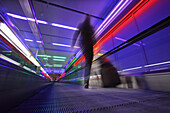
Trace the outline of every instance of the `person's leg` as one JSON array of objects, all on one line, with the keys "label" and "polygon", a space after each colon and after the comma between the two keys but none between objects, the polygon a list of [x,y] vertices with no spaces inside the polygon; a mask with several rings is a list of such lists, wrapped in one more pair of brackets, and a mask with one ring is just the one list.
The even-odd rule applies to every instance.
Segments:
[{"label": "person's leg", "polygon": [[93,53],[92,52],[88,52],[88,54],[87,52],[85,56],[86,64],[84,78],[85,89],[86,88],[88,88],[89,84],[89,80],[90,76],[91,68],[93,56]]},{"label": "person's leg", "polygon": [[89,84],[89,80],[91,68],[91,66],[89,62],[87,63],[86,64],[84,78],[85,89],[86,88],[88,88]]}]

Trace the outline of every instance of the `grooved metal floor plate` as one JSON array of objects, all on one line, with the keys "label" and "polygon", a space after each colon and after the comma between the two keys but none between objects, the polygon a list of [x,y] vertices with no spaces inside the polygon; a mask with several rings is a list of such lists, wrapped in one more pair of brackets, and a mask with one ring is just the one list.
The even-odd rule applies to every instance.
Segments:
[{"label": "grooved metal floor plate", "polygon": [[26,101],[9,112],[10,113],[152,113],[150,112],[157,113],[170,113],[170,93],[161,92],[153,91],[138,90],[128,89],[105,88],[91,89],[83,89],[82,86],[69,84],[59,83],[54,83],[54,84],[43,90],[36,95]]}]

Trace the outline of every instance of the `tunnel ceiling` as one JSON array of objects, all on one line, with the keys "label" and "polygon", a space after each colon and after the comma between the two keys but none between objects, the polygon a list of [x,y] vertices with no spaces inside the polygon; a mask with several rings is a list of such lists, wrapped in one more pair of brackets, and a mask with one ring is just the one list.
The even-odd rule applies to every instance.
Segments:
[{"label": "tunnel ceiling", "polygon": [[[86,14],[91,15],[91,23],[96,30],[102,22],[116,5],[120,1],[118,0],[63,0],[45,0],[47,1],[39,0],[32,0],[27,1],[21,0],[0,0],[3,7],[4,12],[18,30],[21,35],[21,39],[28,47],[34,54],[38,54],[38,58],[45,67],[46,68],[48,64],[56,69],[63,68],[68,61],[70,57],[76,53],[80,48],[76,48],[73,50],[69,47],[71,44],[73,35],[75,31],[74,29],[84,20]],[[53,56],[58,56],[65,57],[67,58],[60,61],[56,61]],[[40,22],[36,24],[36,21],[30,20],[35,18]],[[39,55],[44,55],[44,54],[49,55],[45,58]],[[66,28],[61,28],[64,24]],[[18,15],[23,17],[17,18],[16,19]],[[28,20],[24,20],[25,17],[30,17],[26,19]],[[68,27],[73,27],[73,29]],[[15,15],[16,17],[14,17],[14,13]],[[13,14],[13,16],[10,15]]]}]

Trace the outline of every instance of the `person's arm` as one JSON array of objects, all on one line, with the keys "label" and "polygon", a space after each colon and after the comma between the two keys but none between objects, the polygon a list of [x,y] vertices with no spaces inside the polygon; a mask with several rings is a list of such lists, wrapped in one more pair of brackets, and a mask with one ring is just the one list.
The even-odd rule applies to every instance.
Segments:
[{"label": "person's arm", "polygon": [[70,46],[74,47],[75,44],[79,34],[80,34],[80,24],[78,27],[79,30],[75,31],[74,35],[73,36],[72,45]]}]

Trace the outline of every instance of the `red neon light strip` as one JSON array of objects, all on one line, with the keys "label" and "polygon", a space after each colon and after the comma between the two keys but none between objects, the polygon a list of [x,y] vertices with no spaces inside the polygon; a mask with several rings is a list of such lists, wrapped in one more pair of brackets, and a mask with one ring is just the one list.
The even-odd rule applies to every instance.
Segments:
[{"label": "red neon light strip", "polygon": [[77,66],[81,61],[85,61],[85,59],[84,55],[82,56],[72,65]]},{"label": "red neon light strip", "polygon": [[41,72],[41,73],[51,80],[51,78],[46,74],[42,71]]},{"label": "red neon light strip", "polygon": [[111,34],[126,21],[135,13],[150,0],[142,0],[132,8],[124,17],[111,28],[105,35],[100,38],[98,42],[94,45],[94,49],[97,48],[97,51],[101,45],[104,45],[102,44],[110,38],[109,36],[114,34]]},{"label": "red neon light strip", "polygon": [[17,55],[19,53],[21,56],[22,57],[29,63],[30,63],[29,59],[27,58],[18,50],[9,42],[1,35],[0,34],[0,39],[2,39],[4,43],[5,42],[9,47],[12,47],[10,48],[14,50],[13,53],[14,51]]},{"label": "red neon light strip", "polygon": [[65,71],[57,80],[61,79],[66,73]]}]

